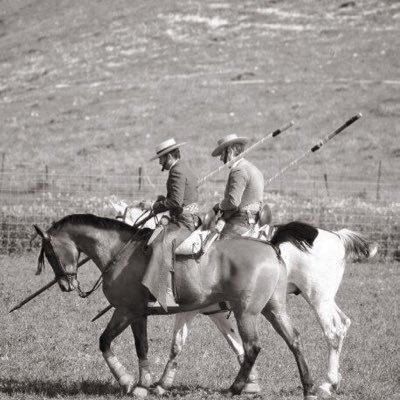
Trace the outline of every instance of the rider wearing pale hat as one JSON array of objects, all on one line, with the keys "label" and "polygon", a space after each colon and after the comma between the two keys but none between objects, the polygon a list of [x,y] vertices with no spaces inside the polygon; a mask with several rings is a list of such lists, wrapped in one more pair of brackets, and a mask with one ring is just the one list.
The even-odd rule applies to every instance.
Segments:
[{"label": "rider wearing pale hat", "polygon": [[167,192],[167,197],[160,195],[155,202],[151,202],[145,201],[141,203],[142,209],[151,209],[155,214],[167,211],[169,211],[171,216],[176,220],[183,223],[193,230],[197,222],[197,218],[193,216],[198,210],[197,200],[198,202],[197,178],[192,170],[187,163],[182,160],[179,147],[184,146],[186,142],[178,143],[172,137],[156,147],[156,155],[149,160],[154,160],[159,158],[159,162],[162,167],[162,171],[169,170],[169,176],[166,184]]},{"label": "rider wearing pale hat", "polygon": [[[254,224],[258,220],[263,201],[264,179],[262,172],[254,165],[244,158],[240,158],[230,166],[229,175],[224,194],[224,198],[218,203],[213,208],[216,213],[221,212],[222,214],[221,223],[217,223],[217,229],[222,230],[221,238],[233,237],[247,232]],[[240,137],[235,134],[231,134],[219,140],[217,146],[211,154],[214,157],[220,156],[220,160],[226,164],[242,153],[248,141],[247,137]]]},{"label": "rider wearing pale hat", "polygon": [[142,208],[152,210],[156,214],[166,211],[170,211],[170,222],[160,232],[151,245],[152,253],[146,272],[142,280],[143,284],[158,301],[150,306],[158,307],[158,304],[165,309],[177,306],[172,291],[171,265],[173,241],[178,244],[184,240],[199,224],[197,199],[198,201],[197,178],[187,163],[182,160],[179,147],[186,143],[178,143],[171,137],[156,147],[156,155],[151,160],[158,158],[163,171],[168,169],[169,173],[166,185],[167,189],[167,196],[159,196],[155,202],[146,201],[141,203]]}]

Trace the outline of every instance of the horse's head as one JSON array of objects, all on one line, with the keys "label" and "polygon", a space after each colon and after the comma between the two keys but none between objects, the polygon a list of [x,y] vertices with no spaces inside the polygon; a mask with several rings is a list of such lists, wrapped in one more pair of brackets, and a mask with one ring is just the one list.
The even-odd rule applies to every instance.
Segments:
[{"label": "horse's head", "polygon": [[37,225],[33,225],[36,231],[42,239],[42,246],[38,261],[38,266],[36,274],[40,274],[44,267],[44,257],[45,255],[54,272],[58,283],[62,291],[69,292],[79,288],[79,284],[77,278],[77,266],[79,255],[79,251],[73,242],[65,235],[61,231],[51,235],[47,232],[42,231]]},{"label": "horse's head", "polygon": [[[110,200],[110,204],[114,209],[117,213],[116,218],[121,220],[127,224],[132,226],[138,223],[149,215],[149,211],[145,211],[139,207],[135,206],[129,206],[125,201],[121,200],[114,201]],[[144,223],[142,227],[145,228],[155,229],[156,225],[156,221],[154,219],[150,219]],[[163,214],[169,216],[169,212],[165,212],[158,215],[160,219]]]}]

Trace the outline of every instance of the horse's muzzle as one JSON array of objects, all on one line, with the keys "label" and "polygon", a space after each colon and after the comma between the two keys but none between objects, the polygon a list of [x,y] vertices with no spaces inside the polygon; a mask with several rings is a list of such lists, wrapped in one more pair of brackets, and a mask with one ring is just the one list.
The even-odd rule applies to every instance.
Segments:
[{"label": "horse's muzzle", "polygon": [[58,283],[60,287],[61,291],[66,292],[70,292],[76,290],[78,287],[78,282],[76,278],[77,277],[62,277],[58,279]]}]

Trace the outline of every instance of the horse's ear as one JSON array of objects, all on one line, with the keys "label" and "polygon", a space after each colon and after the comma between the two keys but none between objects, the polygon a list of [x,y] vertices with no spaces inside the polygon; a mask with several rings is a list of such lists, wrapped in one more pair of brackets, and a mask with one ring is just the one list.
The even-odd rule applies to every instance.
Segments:
[{"label": "horse's ear", "polygon": [[114,209],[117,212],[122,213],[123,209],[123,208],[119,202],[115,202],[111,200],[109,200],[110,204]]},{"label": "horse's ear", "polygon": [[38,235],[42,237],[42,239],[48,239],[48,235],[47,233],[42,231],[38,226],[34,224],[35,225],[33,225]]}]

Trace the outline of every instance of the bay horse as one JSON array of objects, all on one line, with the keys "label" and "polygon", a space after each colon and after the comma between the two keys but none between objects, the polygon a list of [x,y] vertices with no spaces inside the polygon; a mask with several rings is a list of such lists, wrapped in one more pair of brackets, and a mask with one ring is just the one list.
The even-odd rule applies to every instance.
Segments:
[{"label": "bay horse", "polygon": [[[103,291],[108,301],[116,310],[100,338],[100,349],[111,371],[120,384],[128,392],[132,390],[133,380],[111,350],[111,342],[130,325],[133,332],[139,367],[139,379],[133,393],[145,397],[151,384],[151,371],[148,359],[147,318],[147,306],[150,294],[141,282],[150,256],[143,252],[141,231],[122,222],[89,214],[75,214],[67,216],[55,223],[46,232],[35,225],[36,232],[42,237],[42,245],[37,274],[43,269],[45,255],[52,268],[61,290],[67,292],[80,289],[77,273],[77,266],[80,253],[86,254],[99,268],[103,282]],[[284,263],[276,247],[265,242],[249,239],[240,238],[216,242],[201,259],[197,268],[190,269],[189,273],[180,277],[185,284],[184,292],[190,302],[183,301],[182,310],[190,311],[225,301],[229,302],[235,317],[244,352],[239,372],[229,390],[229,394],[240,394],[248,379],[260,349],[258,338],[257,318],[261,313],[285,341],[295,357],[303,388],[304,400],[316,399],[315,388],[303,351],[298,332],[293,327],[286,310],[287,275]]]},{"label": "bay horse", "polygon": [[[275,233],[270,240],[275,245],[279,247],[282,257],[285,262],[288,276],[287,294],[299,294],[305,299],[314,312],[321,327],[328,346],[328,367],[325,381],[319,387],[319,394],[323,397],[328,397],[338,390],[341,380],[341,375],[339,371],[339,360],[344,340],[351,323],[350,319],[339,307],[336,303],[335,298],[341,282],[347,262],[354,260],[360,261],[371,258],[377,253],[377,244],[371,244],[359,233],[346,229],[331,231],[314,227],[308,224],[300,222],[293,222],[275,227]],[[157,389],[161,393],[172,386],[177,369],[177,361],[190,331],[191,323],[196,315],[203,312],[197,310],[176,315],[174,327],[173,339],[169,359]],[[243,356],[244,352],[241,341],[232,318],[228,318],[228,311],[222,311],[218,313],[209,313],[210,317],[239,359]],[[127,211],[125,202],[121,201],[117,203],[111,202],[112,206],[125,223],[132,224],[142,211],[138,208],[131,207]],[[259,387],[254,369],[252,378],[244,390],[252,392],[259,392]]]}]

